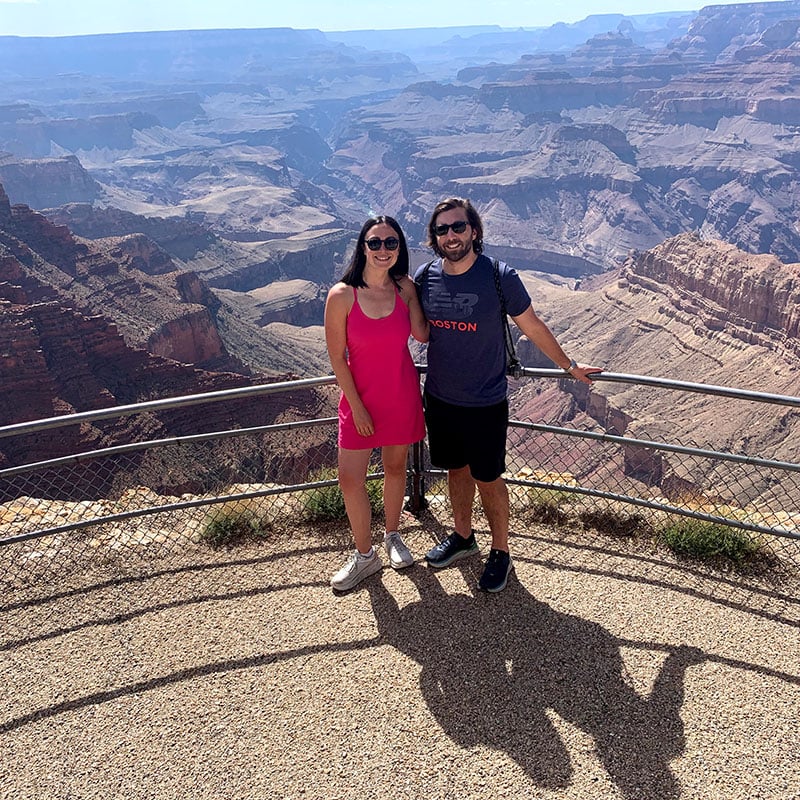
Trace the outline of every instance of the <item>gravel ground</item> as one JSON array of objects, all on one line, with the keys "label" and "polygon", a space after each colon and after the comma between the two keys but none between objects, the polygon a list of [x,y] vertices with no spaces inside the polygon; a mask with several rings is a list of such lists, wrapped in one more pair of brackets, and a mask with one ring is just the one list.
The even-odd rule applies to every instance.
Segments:
[{"label": "gravel ground", "polygon": [[[334,595],[327,581],[347,555],[343,541],[307,534],[219,552],[124,575],[98,569],[35,595],[3,598],[0,676],[6,699],[0,711],[0,798],[15,798],[234,798],[253,799],[422,798],[671,799],[680,798],[787,800],[800,797],[797,763],[800,698],[800,595],[796,578],[768,583],[733,579],[601,536],[571,536],[539,528],[512,537],[515,573],[504,593],[491,597],[474,591],[482,560],[476,556],[440,572],[418,565],[399,573],[387,568],[348,594]],[[428,550],[433,536],[411,520],[406,541],[417,556]],[[485,555],[489,536],[478,536]]]}]

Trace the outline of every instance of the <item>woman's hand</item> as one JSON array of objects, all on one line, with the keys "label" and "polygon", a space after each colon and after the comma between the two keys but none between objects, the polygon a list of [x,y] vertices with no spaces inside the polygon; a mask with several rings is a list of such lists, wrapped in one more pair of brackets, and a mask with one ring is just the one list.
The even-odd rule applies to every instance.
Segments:
[{"label": "woman's hand", "polygon": [[351,406],[353,415],[353,420],[355,428],[360,435],[366,437],[373,435],[375,431],[373,421],[369,413],[362,404],[357,404],[355,407]]}]

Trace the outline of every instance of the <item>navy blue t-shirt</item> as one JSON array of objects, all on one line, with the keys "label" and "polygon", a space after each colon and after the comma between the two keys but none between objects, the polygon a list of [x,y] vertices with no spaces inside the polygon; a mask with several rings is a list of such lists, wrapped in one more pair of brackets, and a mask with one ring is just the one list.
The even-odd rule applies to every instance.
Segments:
[{"label": "navy blue t-shirt", "polygon": [[[426,272],[424,264],[418,268],[414,276],[424,311],[430,323],[430,337],[427,350],[427,372],[424,389],[436,398],[455,405],[478,407],[491,405],[505,400],[507,389],[505,344],[500,302],[495,285],[492,260],[482,254],[467,272],[459,275],[448,275],[443,272],[441,258],[434,261]],[[523,313],[531,304],[530,297],[515,270],[501,262],[499,272],[507,313],[512,317]]]}]

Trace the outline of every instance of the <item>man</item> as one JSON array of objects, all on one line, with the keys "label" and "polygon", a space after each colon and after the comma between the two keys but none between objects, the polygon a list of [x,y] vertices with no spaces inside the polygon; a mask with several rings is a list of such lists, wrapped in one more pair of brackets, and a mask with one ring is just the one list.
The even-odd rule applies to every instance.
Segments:
[{"label": "man", "polygon": [[[449,198],[436,205],[428,224],[428,242],[439,258],[417,269],[415,277],[422,305],[429,322],[428,367],[424,390],[424,402],[431,461],[437,467],[446,469],[455,531],[424,556],[429,565],[438,569],[479,551],[472,528],[472,510],[476,487],[491,529],[492,541],[490,554],[479,582],[479,589],[495,593],[504,590],[511,567],[508,542],[509,496],[504,479],[508,414],[504,324],[492,261],[483,254],[483,226],[479,215],[468,199]],[[515,270],[501,263],[499,275],[507,313],[526,336],[559,367],[577,379],[590,385],[590,374],[602,371],[597,368],[580,365],[566,355],[545,323],[535,314],[528,294]]]}]

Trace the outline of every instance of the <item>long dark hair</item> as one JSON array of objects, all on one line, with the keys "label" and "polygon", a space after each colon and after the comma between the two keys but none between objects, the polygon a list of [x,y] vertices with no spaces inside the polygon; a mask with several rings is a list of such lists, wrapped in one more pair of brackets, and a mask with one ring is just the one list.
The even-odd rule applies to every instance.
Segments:
[{"label": "long dark hair", "polygon": [[350,263],[340,280],[345,284],[359,288],[363,288],[367,286],[363,276],[366,263],[365,244],[367,232],[373,227],[380,224],[387,224],[394,230],[399,240],[398,256],[394,265],[389,269],[389,275],[396,285],[399,278],[409,273],[409,253],[405,237],[399,223],[392,217],[384,215],[376,215],[366,220],[361,229]]},{"label": "long dark hair", "polygon": [[479,256],[483,250],[483,227],[480,215],[468,199],[455,197],[451,197],[439,202],[432,213],[427,228],[427,246],[431,247],[438,256],[445,257],[445,253],[440,250],[435,232],[437,215],[456,208],[463,208],[466,212],[468,221],[475,234],[472,244],[474,252]]}]

